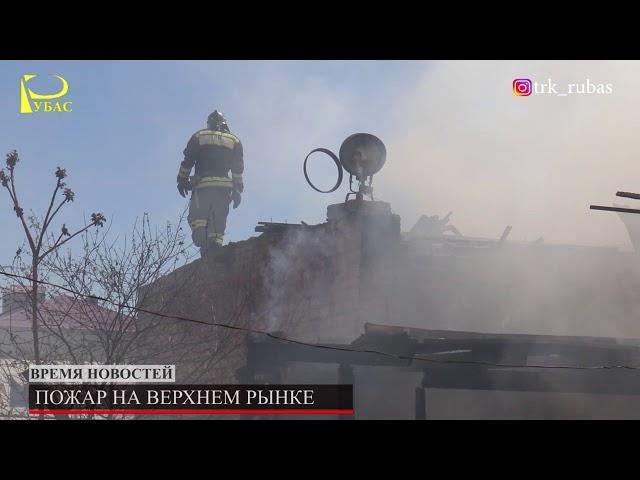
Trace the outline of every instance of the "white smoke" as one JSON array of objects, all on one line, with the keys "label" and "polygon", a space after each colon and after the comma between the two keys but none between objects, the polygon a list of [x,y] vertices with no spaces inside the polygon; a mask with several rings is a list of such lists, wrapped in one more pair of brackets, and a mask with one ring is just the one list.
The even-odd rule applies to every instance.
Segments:
[{"label": "white smoke", "polygon": [[[640,70],[640,62],[602,61],[594,62],[524,61],[448,61],[426,63],[422,76],[411,90],[399,94],[392,109],[393,131],[383,139],[388,147],[387,164],[377,179],[377,196],[391,201],[395,211],[403,216],[403,230],[408,230],[422,213],[444,214],[453,209],[452,222],[466,235],[498,237],[508,223],[514,226],[510,239],[533,240],[541,236],[548,242],[631,247],[623,225],[615,214],[590,211],[589,204],[613,204],[616,190],[640,191],[640,137],[637,133],[640,123],[640,92],[636,85]],[[565,92],[569,83],[612,83],[614,92],[609,95],[532,95],[528,97],[513,97],[510,84],[515,77],[541,82],[551,79]]]},{"label": "white smoke", "polygon": [[335,255],[333,234],[324,229],[314,231],[295,227],[287,230],[282,239],[269,249],[269,256],[265,273],[265,304],[263,308],[265,313],[267,331],[286,330],[289,334],[297,332],[297,338],[315,336],[311,331],[314,326],[314,313],[319,313],[326,307],[332,298],[330,294],[331,260]]}]

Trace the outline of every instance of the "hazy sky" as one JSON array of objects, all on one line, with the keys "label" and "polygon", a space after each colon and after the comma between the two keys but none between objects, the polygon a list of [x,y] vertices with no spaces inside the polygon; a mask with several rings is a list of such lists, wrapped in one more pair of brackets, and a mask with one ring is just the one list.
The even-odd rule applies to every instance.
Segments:
[{"label": "hazy sky", "polygon": [[[242,205],[229,216],[227,240],[235,241],[250,237],[258,220],[319,223],[325,219],[325,205],[343,200],[347,185],[329,196],[313,192],[304,181],[301,164],[308,151],[321,145],[337,151],[344,137],[362,130],[379,136],[388,146],[387,164],[375,180],[377,198],[389,201],[403,220],[403,229],[409,229],[422,213],[442,215],[453,209],[453,222],[465,235],[498,237],[507,224],[513,225],[512,239],[533,240],[541,235],[548,242],[628,246],[625,230],[614,214],[588,211],[589,203],[612,204],[616,189],[639,191],[640,93],[636,86],[640,73],[639,62],[516,62],[294,61],[222,62],[76,61],[0,62],[0,152],[18,149],[22,159],[18,172],[24,205],[43,211],[56,166],[66,167],[77,198],[60,220],[77,227],[84,214],[99,210],[114,222],[113,231],[127,231],[135,218],[147,211],[155,223],[175,219],[186,203],[176,192],[175,179],[188,136],[205,125],[207,114],[217,108],[225,113],[232,131],[242,139],[245,155],[245,192]],[[32,82],[33,90],[53,91],[59,85],[45,74],[57,73],[68,79],[74,112],[19,115],[19,79],[25,73],[43,75]],[[514,97],[510,86],[515,77],[541,82],[550,78],[566,91],[566,83],[612,83],[611,95],[537,95]],[[21,238],[16,216],[8,207],[7,192],[0,192],[0,265],[10,261]],[[325,168],[313,168],[321,184],[332,184],[334,172],[328,162]]]}]

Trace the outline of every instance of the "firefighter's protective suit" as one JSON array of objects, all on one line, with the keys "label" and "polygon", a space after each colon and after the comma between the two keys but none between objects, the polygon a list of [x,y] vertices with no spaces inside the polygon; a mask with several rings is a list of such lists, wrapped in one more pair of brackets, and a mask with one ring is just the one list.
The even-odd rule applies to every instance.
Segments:
[{"label": "firefighter's protective suit", "polygon": [[[216,111],[209,116],[206,129],[200,130],[192,135],[184,151],[184,159],[181,163],[177,180],[179,193],[184,197],[188,190],[192,190],[188,217],[194,244],[199,247],[202,256],[223,244],[226,223],[230,202],[233,201],[235,209],[239,205],[244,187],[242,176],[244,168],[242,144],[238,138],[230,132],[222,114]],[[189,177],[192,168],[194,168],[194,175]]]}]

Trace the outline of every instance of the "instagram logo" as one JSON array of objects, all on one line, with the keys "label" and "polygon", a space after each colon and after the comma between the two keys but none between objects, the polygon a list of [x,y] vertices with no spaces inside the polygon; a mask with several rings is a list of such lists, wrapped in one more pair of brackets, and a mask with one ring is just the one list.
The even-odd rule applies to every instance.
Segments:
[{"label": "instagram logo", "polygon": [[527,79],[514,79],[512,83],[513,96],[527,96],[531,95],[532,91],[532,84],[531,80]]}]

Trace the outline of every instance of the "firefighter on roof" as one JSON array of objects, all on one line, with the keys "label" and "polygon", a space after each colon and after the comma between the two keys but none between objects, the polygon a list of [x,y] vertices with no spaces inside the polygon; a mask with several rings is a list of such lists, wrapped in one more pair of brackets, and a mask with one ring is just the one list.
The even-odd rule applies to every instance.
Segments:
[{"label": "firefighter on roof", "polygon": [[[177,180],[177,187],[181,196],[185,197],[188,191],[192,191],[189,209],[188,219],[192,232],[192,238],[195,245],[199,247],[202,256],[223,244],[229,205],[233,201],[234,210],[239,205],[244,187],[242,175],[244,169],[242,145],[239,139],[231,133],[223,115],[216,110],[208,116],[206,129],[200,130],[192,135],[184,151],[184,159],[181,163]],[[195,175],[189,177],[192,167]]]}]

